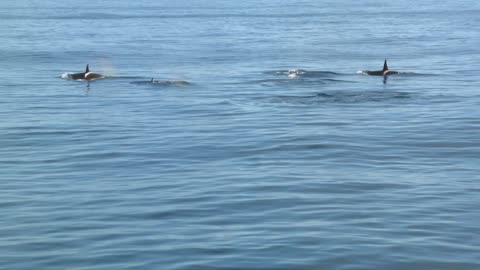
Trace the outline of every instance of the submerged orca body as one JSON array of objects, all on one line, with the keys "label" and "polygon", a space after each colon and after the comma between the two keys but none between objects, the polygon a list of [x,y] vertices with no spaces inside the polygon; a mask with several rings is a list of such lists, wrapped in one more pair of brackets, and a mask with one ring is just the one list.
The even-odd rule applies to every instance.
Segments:
[{"label": "submerged orca body", "polygon": [[152,76],[151,80],[137,81],[130,82],[130,84],[141,85],[147,85],[154,84],[155,82]]},{"label": "submerged orca body", "polygon": [[86,80],[88,81],[97,79],[104,78],[104,75],[97,73],[90,72],[89,67],[89,65],[87,64],[85,72],[79,73],[68,74],[68,77],[74,80]]},{"label": "submerged orca body", "polygon": [[366,70],[365,73],[372,76],[386,76],[395,74],[399,74],[399,72],[395,71],[389,69],[387,64],[387,60],[385,58],[383,69],[381,70],[376,71],[372,71]]},{"label": "submerged orca body", "polygon": [[189,86],[192,84],[187,81],[181,81],[183,80],[178,81],[160,80],[154,80],[154,78],[151,78],[151,80],[137,81],[130,82],[130,84],[138,85],[142,85],[161,86],[176,86],[178,87]]}]

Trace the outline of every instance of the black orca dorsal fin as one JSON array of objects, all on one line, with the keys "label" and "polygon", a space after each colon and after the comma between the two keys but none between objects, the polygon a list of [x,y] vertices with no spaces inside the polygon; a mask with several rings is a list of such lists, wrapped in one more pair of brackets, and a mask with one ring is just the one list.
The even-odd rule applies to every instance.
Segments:
[{"label": "black orca dorsal fin", "polygon": [[387,71],[388,70],[387,59],[385,59],[383,68],[383,72]]},{"label": "black orca dorsal fin", "polygon": [[89,73],[89,64],[87,64],[86,68],[85,73]]}]

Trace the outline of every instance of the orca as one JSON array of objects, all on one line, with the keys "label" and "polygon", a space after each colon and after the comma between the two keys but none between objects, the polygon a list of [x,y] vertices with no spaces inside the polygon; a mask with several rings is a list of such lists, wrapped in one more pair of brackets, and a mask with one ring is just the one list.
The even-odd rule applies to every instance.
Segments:
[{"label": "orca", "polygon": [[89,71],[89,65],[87,64],[86,70],[85,72],[84,79],[88,81],[97,79],[104,78],[104,75],[103,75],[99,73],[94,73]]},{"label": "orca", "polygon": [[376,76],[386,76],[390,75],[399,74],[399,72],[391,70],[388,68],[387,59],[385,59],[383,68],[382,70],[374,71],[367,70],[363,72],[369,75]]},{"label": "orca", "polygon": [[[67,74],[68,78],[75,80],[84,80],[85,78],[85,76],[86,72],[80,72],[82,73],[77,73],[69,74],[69,73]],[[88,70],[88,63],[87,66],[86,70]]]},{"label": "orca", "polygon": [[104,78],[104,75],[97,73],[90,72],[89,67],[89,65],[87,64],[85,72],[69,74],[67,74],[68,78],[75,80],[88,80],[88,81],[97,79],[102,78]]}]

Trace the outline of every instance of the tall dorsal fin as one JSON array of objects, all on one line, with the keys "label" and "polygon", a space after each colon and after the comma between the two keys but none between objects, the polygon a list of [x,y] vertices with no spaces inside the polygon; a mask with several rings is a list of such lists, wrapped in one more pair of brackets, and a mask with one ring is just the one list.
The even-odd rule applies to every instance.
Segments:
[{"label": "tall dorsal fin", "polygon": [[85,73],[89,73],[89,64],[87,64],[86,68]]},{"label": "tall dorsal fin", "polygon": [[387,59],[385,59],[383,68],[383,72],[387,71],[389,69],[387,63]]}]

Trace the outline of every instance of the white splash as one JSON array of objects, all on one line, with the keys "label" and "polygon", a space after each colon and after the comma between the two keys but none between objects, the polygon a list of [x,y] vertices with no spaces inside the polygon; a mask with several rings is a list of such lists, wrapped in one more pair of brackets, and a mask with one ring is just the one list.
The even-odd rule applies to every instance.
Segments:
[{"label": "white splash", "polygon": [[292,78],[301,76],[306,73],[305,70],[299,69],[290,69],[292,70],[288,70],[287,75],[288,73],[288,77]]}]

